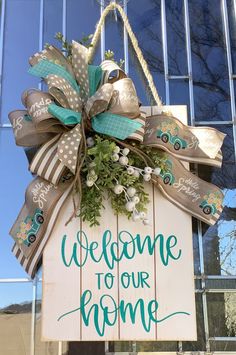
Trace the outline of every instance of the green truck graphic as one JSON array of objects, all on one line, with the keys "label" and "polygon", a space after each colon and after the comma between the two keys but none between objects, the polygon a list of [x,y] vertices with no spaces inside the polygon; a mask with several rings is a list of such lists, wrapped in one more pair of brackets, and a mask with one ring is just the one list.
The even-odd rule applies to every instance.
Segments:
[{"label": "green truck graphic", "polygon": [[172,144],[175,150],[185,149],[187,146],[187,142],[183,139],[178,136],[179,129],[177,125],[173,122],[166,122],[166,121],[162,123],[160,127],[157,131],[156,136],[157,134],[157,138],[160,138],[164,143],[168,143]]},{"label": "green truck graphic", "polygon": [[34,212],[33,216],[27,216],[25,220],[21,222],[19,229],[19,230],[16,235],[16,239],[17,238],[19,243],[23,243],[27,246],[29,246],[36,241],[36,236],[41,227],[44,221],[43,212],[43,211],[38,208]]},{"label": "green truck graphic", "polygon": [[172,164],[170,160],[166,160],[165,163],[166,167],[165,171],[161,170],[160,175],[159,175],[162,179],[164,183],[164,184],[168,185],[166,184],[172,185],[174,183],[175,179],[173,174],[172,173]]},{"label": "green truck graphic", "polygon": [[209,193],[203,197],[203,199],[199,206],[203,211],[206,215],[210,215],[210,214],[214,215],[217,211],[217,210],[221,208],[221,197],[219,194],[215,193],[211,192],[213,193]]},{"label": "green truck graphic", "polygon": [[27,121],[32,121],[32,119],[30,115],[26,114],[24,116],[24,120]]}]

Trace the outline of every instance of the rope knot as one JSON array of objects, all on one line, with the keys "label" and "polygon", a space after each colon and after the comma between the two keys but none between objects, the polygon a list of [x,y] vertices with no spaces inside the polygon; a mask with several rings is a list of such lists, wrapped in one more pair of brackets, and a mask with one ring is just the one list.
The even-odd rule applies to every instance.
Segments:
[{"label": "rope knot", "polygon": [[110,3],[110,6],[113,11],[116,7],[118,5],[116,4],[116,0],[112,0]]}]

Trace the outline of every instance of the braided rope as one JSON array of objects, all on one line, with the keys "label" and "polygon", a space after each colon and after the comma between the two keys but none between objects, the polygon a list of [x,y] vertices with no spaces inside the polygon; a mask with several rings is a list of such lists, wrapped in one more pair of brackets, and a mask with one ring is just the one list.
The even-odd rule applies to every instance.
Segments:
[{"label": "braided rope", "polygon": [[125,29],[126,29],[138,59],[148,83],[152,94],[158,106],[163,106],[162,102],[159,96],[153,80],[153,78],[150,72],[146,61],[144,58],[136,37],[131,27],[127,16],[121,6],[115,2],[111,2],[104,10],[100,18],[98,23],[93,37],[91,43],[92,46],[89,49],[88,57],[88,61],[91,62],[95,52],[96,47],[101,35],[102,28],[104,24],[106,17],[110,10],[117,9],[120,14],[124,24]]}]

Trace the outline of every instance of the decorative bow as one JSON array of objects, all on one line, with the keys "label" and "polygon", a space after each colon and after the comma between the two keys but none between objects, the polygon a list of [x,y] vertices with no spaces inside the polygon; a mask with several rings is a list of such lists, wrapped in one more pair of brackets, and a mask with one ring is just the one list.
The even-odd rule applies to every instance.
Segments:
[{"label": "decorative bow", "polygon": [[[145,145],[166,151],[167,169],[152,179],[166,197],[181,208],[207,223],[214,224],[222,209],[223,194],[217,187],[202,180],[185,169],[178,159],[217,166],[221,165],[222,157],[220,149],[224,138],[223,134],[212,128],[198,128],[188,127],[172,116],[167,114],[147,113],[148,118],[139,106],[139,101],[133,83],[114,62],[105,61],[99,66],[88,65],[88,49],[73,40],[72,47],[71,62],[67,60],[59,50],[51,46],[30,58],[30,73],[44,79],[48,87],[48,93],[33,89],[25,91],[22,96],[22,101],[26,109],[10,112],[9,117],[12,123],[17,144],[26,147],[36,147],[37,151],[30,163],[30,171],[38,176],[26,190],[26,202],[10,232],[16,242],[13,248],[13,252],[29,274],[34,275],[44,247],[50,235],[60,209],[66,198],[72,191],[73,176],[78,173],[78,165],[81,158],[81,145],[85,143],[84,126],[98,133],[114,137],[120,140],[133,139],[141,142]],[[21,231],[30,230],[29,218],[35,225],[35,231],[24,243],[19,235],[27,235]]]}]

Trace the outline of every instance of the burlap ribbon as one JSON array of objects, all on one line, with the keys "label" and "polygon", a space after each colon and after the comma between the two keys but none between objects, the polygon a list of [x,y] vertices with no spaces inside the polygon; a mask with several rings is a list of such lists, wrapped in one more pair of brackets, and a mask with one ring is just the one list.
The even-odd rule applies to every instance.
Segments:
[{"label": "burlap ribbon", "polygon": [[166,166],[159,176],[152,179],[168,199],[187,212],[209,224],[214,224],[221,212],[223,195],[219,188],[200,179],[185,169],[178,159],[217,166],[221,165],[222,157],[220,149],[224,138],[223,134],[212,128],[195,128],[186,126],[177,119],[168,114],[152,115],[146,119],[145,113],[140,110],[138,98],[133,83],[114,62],[105,61],[99,67],[88,65],[88,49],[76,42],[72,42],[72,59],[70,63],[59,50],[51,46],[30,58],[30,73],[44,79],[48,86],[48,93],[33,89],[25,91],[22,96],[22,101],[27,110],[12,111],[9,116],[15,134],[16,144],[26,147],[39,147],[30,164],[30,171],[38,176],[27,189],[25,203],[10,232],[16,243],[12,250],[30,276],[34,275],[44,247],[56,220],[57,215],[66,197],[71,193],[73,180],[77,170],[81,140],[81,121],[96,132],[117,138],[120,140],[135,139],[148,146],[152,146],[165,151]]}]

